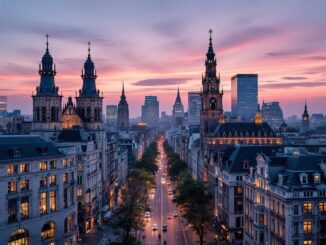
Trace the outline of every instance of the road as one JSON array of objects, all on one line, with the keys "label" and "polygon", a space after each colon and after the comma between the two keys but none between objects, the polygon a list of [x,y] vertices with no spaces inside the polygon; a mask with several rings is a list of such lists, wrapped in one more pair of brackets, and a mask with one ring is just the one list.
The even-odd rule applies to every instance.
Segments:
[{"label": "road", "polygon": [[[147,219],[147,224],[144,232],[145,238],[143,241],[143,244],[165,244],[162,242],[166,241],[166,244],[170,245],[192,245],[197,244],[198,239],[192,230],[189,229],[185,223],[186,222],[180,218],[182,217],[173,217],[174,211],[178,210],[175,205],[172,201],[172,195],[168,195],[168,191],[172,189],[171,185],[168,184],[169,178],[167,175],[167,159],[163,147],[163,137],[158,142],[158,149],[159,153],[156,162],[159,167],[159,171],[157,172],[155,177],[156,183],[156,187],[155,194],[150,194],[149,200],[152,210],[150,219]],[[162,225],[167,223],[167,232],[162,232]],[[158,230],[153,232],[152,228],[153,224],[157,224]],[[170,219],[166,218],[169,214],[173,218]],[[159,239],[159,234],[161,234],[161,239]],[[161,180],[164,178],[165,182]],[[175,183],[170,183],[173,185]]]}]

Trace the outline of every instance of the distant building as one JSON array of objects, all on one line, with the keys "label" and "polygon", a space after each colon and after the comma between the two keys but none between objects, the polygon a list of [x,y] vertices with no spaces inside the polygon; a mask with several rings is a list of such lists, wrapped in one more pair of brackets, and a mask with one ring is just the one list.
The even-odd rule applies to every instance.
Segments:
[{"label": "distant building", "polygon": [[172,117],[173,115],[173,122],[174,126],[179,126],[183,125],[184,119],[184,108],[181,99],[180,95],[179,88],[178,88],[176,100],[175,99],[175,104],[173,106]]},{"label": "distant building", "polygon": [[188,124],[191,125],[199,125],[200,123],[200,116],[201,102],[200,93],[198,92],[188,92]]},{"label": "distant building", "polygon": [[125,94],[124,86],[123,84],[122,92],[118,106],[118,128],[121,130],[128,130],[129,128],[129,109]]},{"label": "distant building", "polygon": [[149,125],[153,127],[158,127],[159,119],[159,101],[157,100],[157,96],[145,96],[145,101],[143,106],[142,104],[142,120]]},{"label": "distant building", "polygon": [[275,101],[274,102],[266,103],[263,101],[261,108],[262,115],[263,121],[268,123],[272,128],[278,128],[283,122],[284,121],[283,116],[283,112],[279,104],[279,102]]},{"label": "distant building", "polygon": [[307,104],[305,103],[304,111],[302,115],[302,129],[305,131],[309,130],[310,124],[309,116],[307,108]]},{"label": "distant building", "polygon": [[5,116],[7,112],[7,97],[5,96],[0,96],[0,116]]},{"label": "distant building", "polygon": [[106,108],[106,122],[108,126],[112,126],[115,127],[117,126],[118,116],[118,106],[116,105],[107,105]]},{"label": "distant building", "polygon": [[310,116],[310,126],[315,128],[318,127],[326,126],[326,120],[325,116],[321,113],[315,113]]},{"label": "distant building", "polygon": [[251,121],[254,117],[257,109],[258,99],[258,74],[238,74],[233,76],[231,80],[231,106],[232,116],[237,118],[238,117],[245,121]]}]

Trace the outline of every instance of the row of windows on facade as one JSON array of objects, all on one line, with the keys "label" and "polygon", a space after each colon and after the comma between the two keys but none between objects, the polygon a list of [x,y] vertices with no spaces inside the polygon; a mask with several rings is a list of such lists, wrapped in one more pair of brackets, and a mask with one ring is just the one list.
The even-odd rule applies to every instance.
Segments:
[{"label": "row of windows on facade", "polygon": [[[8,210],[8,223],[17,222],[19,217],[21,221],[27,219],[30,217],[30,205],[29,196],[25,196],[20,198],[13,198],[9,199],[7,204]],[[48,213],[48,211],[53,212],[57,212],[57,191],[52,191],[48,192],[41,192],[39,198],[39,215],[43,215]],[[68,208],[68,190],[66,187],[63,194],[64,208]],[[74,205],[74,188],[70,188],[70,205]]]},{"label": "row of windows on facade", "polygon": [[[31,170],[30,169],[29,163],[23,163],[19,164],[9,164],[7,167],[7,174],[10,175],[21,173],[27,173]],[[49,170],[47,169],[52,170],[57,168],[57,162],[56,160],[53,160],[49,161],[45,161],[39,162],[39,170],[42,171]],[[66,158],[67,159],[63,159],[63,167],[68,167],[68,159]],[[74,165],[74,158],[70,158],[70,166]],[[78,170],[82,171],[82,166],[80,163],[78,167],[79,168]],[[18,170],[18,166],[19,168],[19,173]]]},{"label": "row of windows on facade", "polygon": [[[39,122],[45,122],[47,121],[46,116],[47,116],[46,107],[36,107],[36,121]],[[59,107],[52,107],[51,109],[50,120],[53,122],[59,121],[59,117],[60,113]]]},{"label": "row of windows on facade", "polygon": [[[19,229],[11,234],[9,237],[8,241],[8,245],[29,245],[30,243],[29,239],[30,237],[29,233],[27,229]],[[56,245],[55,241],[51,241],[48,240],[54,240],[56,235],[56,225],[54,222],[50,221],[50,222],[45,223],[41,230],[40,234],[41,238],[42,241],[50,241],[48,243],[46,244],[52,245]],[[67,233],[74,231],[73,216],[74,215],[68,215],[65,220],[64,223],[64,232]],[[67,240],[64,245],[72,245],[72,241],[71,240]]]}]

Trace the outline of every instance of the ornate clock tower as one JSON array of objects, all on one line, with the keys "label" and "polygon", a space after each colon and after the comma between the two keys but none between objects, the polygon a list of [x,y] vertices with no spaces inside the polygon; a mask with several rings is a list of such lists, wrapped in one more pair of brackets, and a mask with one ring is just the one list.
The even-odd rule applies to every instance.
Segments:
[{"label": "ornate clock tower", "polygon": [[209,33],[210,34],[208,51],[206,55],[205,66],[206,68],[205,73],[202,77],[201,105],[200,120],[200,130],[201,144],[203,144],[205,140],[205,137],[209,137],[213,134],[214,130],[221,120],[223,122],[223,109],[222,100],[223,92],[224,91],[220,92],[220,76],[217,77],[216,72],[216,60],[215,55],[212,44],[212,31],[210,28]]}]

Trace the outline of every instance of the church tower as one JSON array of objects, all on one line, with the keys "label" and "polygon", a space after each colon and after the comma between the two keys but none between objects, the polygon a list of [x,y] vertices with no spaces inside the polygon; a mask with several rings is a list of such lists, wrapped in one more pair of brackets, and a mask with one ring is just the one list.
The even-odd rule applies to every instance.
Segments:
[{"label": "church tower", "polygon": [[82,74],[81,76],[83,80],[83,85],[81,90],[79,90],[79,95],[76,99],[77,109],[77,113],[82,120],[85,128],[91,130],[100,129],[103,127],[102,116],[102,110],[103,98],[100,94],[100,90],[96,90],[96,78],[97,78],[95,66],[91,58],[90,51],[90,41],[88,44],[88,56],[84,64],[84,68],[82,70]]},{"label": "church tower", "polygon": [[175,104],[173,106],[172,117],[173,115],[173,122],[174,126],[182,126],[184,118],[184,108],[181,99],[179,89],[179,87],[178,86],[176,101],[175,99]]},{"label": "church tower", "polygon": [[307,107],[307,103],[305,101],[304,113],[302,115],[302,129],[306,131],[309,130],[310,124],[310,117],[308,113]]},{"label": "church tower", "polygon": [[118,128],[121,130],[126,130],[126,132],[129,128],[129,110],[128,105],[125,94],[124,88],[124,84],[123,83],[122,89],[122,93],[120,97],[120,101],[118,105]]},{"label": "church tower", "polygon": [[55,86],[55,80],[56,70],[54,62],[52,57],[49,51],[48,35],[46,35],[46,49],[45,53],[42,58],[41,64],[39,65],[40,85],[36,89],[36,95],[32,94],[33,102],[33,124],[32,131],[35,133],[40,133],[45,136],[49,136],[53,135],[53,132],[61,129],[62,103],[62,97],[59,93],[59,88]]},{"label": "church tower", "polygon": [[210,35],[208,51],[206,55],[205,66],[205,75],[202,76],[201,106],[200,117],[200,131],[201,143],[204,144],[204,138],[208,137],[212,135],[216,127],[223,116],[223,109],[222,100],[223,92],[224,91],[220,92],[220,76],[217,77],[216,72],[216,60],[215,55],[212,44],[212,30],[208,30]]}]

